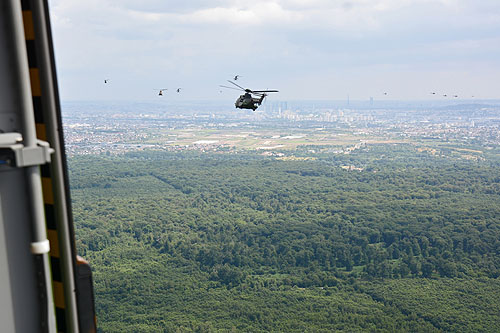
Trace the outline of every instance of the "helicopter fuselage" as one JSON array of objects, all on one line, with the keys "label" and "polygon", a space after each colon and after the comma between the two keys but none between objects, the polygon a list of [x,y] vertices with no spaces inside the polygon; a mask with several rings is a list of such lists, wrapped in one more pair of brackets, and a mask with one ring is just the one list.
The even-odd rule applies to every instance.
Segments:
[{"label": "helicopter fuselage", "polygon": [[[252,90],[241,86],[229,80],[227,81],[235,87],[221,85],[219,86],[230,89],[239,90],[246,92],[244,94],[239,96],[235,103],[235,108],[246,109],[251,109],[254,111],[261,105],[268,93],[273,92],[278,92],[278,90]],[[253,95],[257,96],[259,97],[254,97]]]},{"label": "helicopter fuselage", "polygon": [[253,96],[249,93],[245,93],[244,95],[240,95],[238,99],[236,100],[235,105],[236,108],[245,109],[252,109],[254,112],[262,102],[264,98],[264,96],[263,96],[259,98],[251,97]]}]

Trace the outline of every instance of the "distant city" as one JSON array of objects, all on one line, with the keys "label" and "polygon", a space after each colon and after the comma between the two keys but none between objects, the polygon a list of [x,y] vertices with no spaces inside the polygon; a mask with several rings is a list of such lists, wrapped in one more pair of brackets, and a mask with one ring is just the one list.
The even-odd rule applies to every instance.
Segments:
[{"label": "distant city", "polygon": [[414,142],[418,140],[436,140],[478,145],[490,149],[500,144],[500,101],[470,101],[452,104],[446,101],[432,102],[352,102],[348,104],[344,102],[268,102],[255,112],[236,109],[217,102],[172,104],[148,102],[138,103],[112,102],[69,102],[62,104],[67,155],[105,154],[112,155],[135,151],[152,150],[177,151],[190,150],[235,153],[252,150],[268,154],[277,153],[303,146],[339,147],[339,151],[348,152],[350,148],[368,143],[399,142]]}]

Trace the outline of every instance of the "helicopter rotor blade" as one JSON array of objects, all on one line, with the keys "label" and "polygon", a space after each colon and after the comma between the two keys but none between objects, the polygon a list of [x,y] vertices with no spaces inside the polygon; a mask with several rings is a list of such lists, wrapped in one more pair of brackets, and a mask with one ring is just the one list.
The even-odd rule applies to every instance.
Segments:
[{"label": "helicopter rotor blade", "polygon": [[280,92],[277,90],[254,90],[253,93],[260,93],[275,92]]},{"label": "helicopter rotor blade", "polygon": [[221,85],[218,86],[226,88],[240,91],[243,89],[240,89],[232,87]]},{"label": "helicopter rotor blade", "polygon": [[235,83],[229,80],[227,80],[228,82],[236,86],[244,91],[250,90],[250,93],[251,91],[250,89],[246,89]]}]

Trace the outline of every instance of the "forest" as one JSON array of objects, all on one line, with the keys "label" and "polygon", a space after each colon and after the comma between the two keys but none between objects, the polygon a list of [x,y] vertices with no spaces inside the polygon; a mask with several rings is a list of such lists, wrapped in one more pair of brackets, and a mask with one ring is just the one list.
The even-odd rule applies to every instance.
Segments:
[{"label": "forest", "polygon": [[[146,151],[114,156],[74,156],[69,161],[77,251],[91,263],[94,275],[98,324],[102,332],[132,331],[143,332],[257,332],[278,331],[297,332],[366,331],[370,332],[425,331],[498,332],[500,327],[500,160],[494,151],[482,159],[463,159],[444,149],[438,156],[408,144],[373,144],[348,154],[320,153],[309,159],[281,159],[252,152],[238,154]],[[308,156],[308,146],[293,152],[298,156]]]}]

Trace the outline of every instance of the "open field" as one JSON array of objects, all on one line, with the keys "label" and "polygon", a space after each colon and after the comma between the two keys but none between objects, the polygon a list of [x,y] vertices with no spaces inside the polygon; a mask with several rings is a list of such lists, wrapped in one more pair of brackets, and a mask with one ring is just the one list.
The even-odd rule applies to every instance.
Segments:
[{"label": "open field", "polygon": [[297,128],[284,131],[261,129],[256,129],[253,131],[241,131],[241,129],[218,129],[214,130],[200,129],[187,129],[171,130],[155,135],[155,138],[148,140],[142,143],[156,145],[159,147],[172,147],[179,146],[216,147],[221,146],[230,147],[238,150],[241,149],[252,150],[295,149],[299,146],[331,146],[335,147],[352,146],[361,142],[382,143],[400,143],[407,140],[391,140],[381,137],[375,138],[370,136],[348,133],[344,131],[339,131],[324,129],[303,129]]}]

